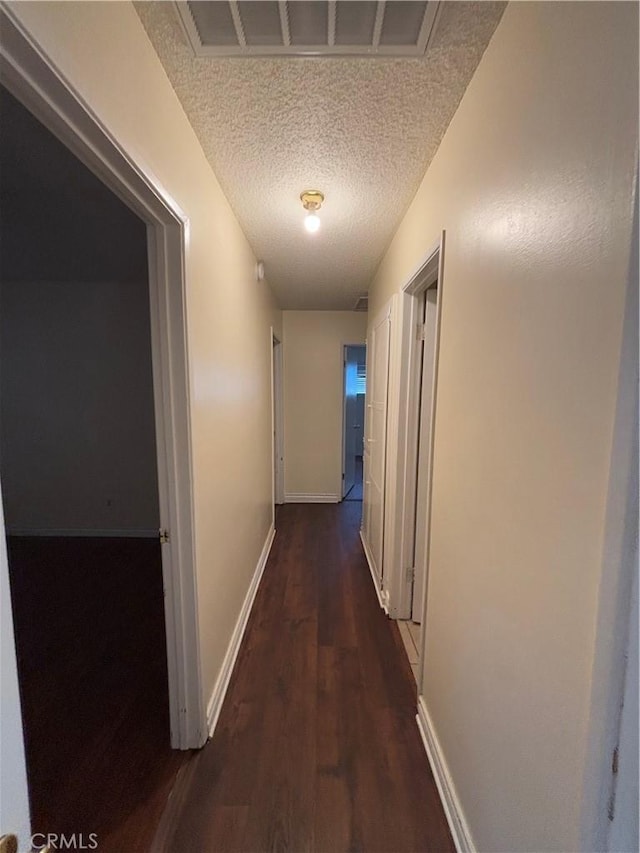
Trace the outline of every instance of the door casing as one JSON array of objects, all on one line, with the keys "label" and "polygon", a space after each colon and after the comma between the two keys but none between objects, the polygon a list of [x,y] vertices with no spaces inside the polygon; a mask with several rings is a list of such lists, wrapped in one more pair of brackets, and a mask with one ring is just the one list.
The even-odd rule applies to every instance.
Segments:
[{"label": "door casing", "polygon": [[[207,731],[202,688],[198,621],[194,531],[189,369],[186,330],[185,255],[190,221],[154,176],[124,150],[114,136],[28,34],[9,5],[0,5],[0,82],[79,158],[102,182],[147,224],[152,357],[161,527],[169,531],[169,541],[162,548],[171,738],[171,746],[181,749],[198,748],[206,741]],[[4,537],[4,522],[2,518],[0,533]]]},{"label": "door casing", "polygon": [[427,520],[431,475],[430,467],[431,459],[430,433],[431,429],[433,392],[434,383],[435,339],[439,293],[436,282],[419,293],[421,311],[424,306],[424,328],[419,355],[421,380],[417,409],[418,424],[416,445],[411,450],[409,464],[413,464],[417,473],[414,532],[413,584],[411,606],[411,618],[413,622],[422,624],[425,601],[428,568],[426,550],[427,538]]},{"label": "door casing", "polygon": [[[437,282],[438,290],[434,368],[430,422],[430,436],[428,453],[430,477],[428,485],[426,535],[427,573],[430,535],[430,500],[437,401],[437,385],[439,350],[444,283],[443,270],[446,232],[442,231],[440,238],[401,289],[392,343],[390,375],[391,383],[389,410],[388,443],[390,450],[387,483],[387,502],[385,540],[385,588],[388,595],[389,615],[398,619],[411,619],[412,585],[410,570],[413,566],[413,552],[415,528],[416,465],[415,461],[419,424],[420,372],[421,349],[418,345],[416,330],[419,322],[420,295]],[[424,626],[426,600],[421,620]]]}]

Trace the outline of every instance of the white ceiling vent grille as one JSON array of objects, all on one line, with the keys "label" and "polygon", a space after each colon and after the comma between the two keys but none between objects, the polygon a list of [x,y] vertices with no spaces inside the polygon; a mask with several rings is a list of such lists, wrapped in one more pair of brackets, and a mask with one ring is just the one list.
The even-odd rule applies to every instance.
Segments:
[{"label": "white ceiling vent grille", "polygon": [[183,0],[174,4],[188,40],[196,56],[355,56],[387,56],[418,57],[424,55],[435,28],[440,3],[435,0],[385,0],[271,0]]},{"label": "white ceiling vent grille", "polygon": [[368,294],[359,297],[355,304],[353,310],[357,312],[368,312]]}]

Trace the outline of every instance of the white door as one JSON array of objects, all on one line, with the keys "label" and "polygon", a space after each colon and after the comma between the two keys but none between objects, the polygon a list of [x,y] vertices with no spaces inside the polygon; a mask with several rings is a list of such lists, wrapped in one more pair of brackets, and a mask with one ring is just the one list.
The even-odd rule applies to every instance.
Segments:
[{"label": "white door", "polygon": [[[21,708],[19,694],[15,642],[11,604],[5,533],[0,497],[0,694],[2,723],[0,730],[0,834],[14,834],[18,836],[21,850],[30,849],[30,824],[26,766]],[[46,630],[44,622],[39,629]]]},{"label": "white door", "polygon": [[429,499],[431,430],[434,378],[437,307],[437,287],[426,290],[424,308],[424,322],[420,401],[417,459],[416,517],[414,555],[414,574],[412,604],[412,621],[418,623],[422,621],[426,583],[427,559],[428,503]]},{"label": "white door", "polygon": [[368,548],[373,571],[381,589],[383,573],[385,474],[386,464],[386,441],[391,314],[390,303],[374,321],[368,342],[368,352],[369,362],[367,388],[367,414],[365,428],[364,471],[365,480],[364,499],[364,524],[363,531]]}]

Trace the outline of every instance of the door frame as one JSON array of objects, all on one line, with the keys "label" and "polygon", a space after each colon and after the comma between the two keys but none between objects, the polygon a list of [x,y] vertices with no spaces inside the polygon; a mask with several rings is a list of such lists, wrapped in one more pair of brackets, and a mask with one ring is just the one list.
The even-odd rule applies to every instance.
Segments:
[{"label": "door frame", "polygon": [[282,342],[271,327],[270,333],[271,343],[271,388],[272,410],[272,484],[273,524],[275,529],[275,505],[285,504],[284,475],[284,432],[283,428],[284,420],[283,393],[283,361]]},{"label": "door frame", "polygon": [[[150,171],[128,154],[103,122],[47,57],[8,5],[0,5],[0,82],[26,107],[112,191],[147,224],[151,336],[160,515],[160,526],[170,532],[169,540],[163,547],[163,571],[171,740],[172,748],[187,749],[201,747],[208,737],[202,687],[197,601],[190,409],[190,381],[186,326],[185,253],[190,221]],[[4,536],[4,517],[0,518],[0,535]]]},{"label": "door frame", "polygon": [[[409,446],[410,453],[408,462],[415,474],[415,506],[411,528],[413,535],[413,569],[412,584],[407,588],[410,593],[409,604],[412,622],[421,624],[425,603],[428,568],[426,562],[426,552],[418,556],[419,534],[427,532],[427,523],[426,512],[418,518],[418,509],[428,510],[429,502],[431,459],[430,437],[433,424],[432,404],[435,382],[434,363],[428,369],[430,357],[435,363],[436,343],[436,325],[439,302],[438,280],[421,288],[415,293],[420,312],[424,311],[424,333],[421,340],[416,342],[416,365],[420,376],[417,400],[409,402],[416,416],[415,442]],[[421,478],[420,469],[426,459],[426,478]],[[435,295],[435,302],[429,299],[429,294]],[[424,429],[428,430],[427,436],[423,436]],[[422,497],[423,505],[419,504]]]},{"label": "door frame", "polygon": [[[432,481],[441,319],[443,298],[445,231],[442,231],[440,238],[402,287],[399,296],[397,332],[392,341],[392,372],[394,391],[391,398],[389,436],[389,446],[393,453],[393,458],[389,466],[385,563],[387,567],[386,583],[389,600],[389,615],[397,619],[411,619],[412,583],[410,573],[413,562],[413,546],[415,531],[416,456],[419,423],[420,377],[420,350],[416,334],[421,294],[438,282],[433,390],[430,417],[430,437],[428,453],[430,474],[427,492],[427,523],[426,533],[427,575],[429,559]],[[425,578],[425,592],[422,617],[423,637],[425,621],[427,578]]]}]

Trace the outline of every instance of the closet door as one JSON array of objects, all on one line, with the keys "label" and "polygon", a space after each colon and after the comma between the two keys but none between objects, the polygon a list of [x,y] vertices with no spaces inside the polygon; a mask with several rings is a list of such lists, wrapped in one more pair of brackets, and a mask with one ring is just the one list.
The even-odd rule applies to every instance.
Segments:
[{"label": "closet door", "polygon": [[369,370],[367,380],[367,411],[364,454],[364,472],[365,482],[364,497],[363,532],[368,548],[373,570],[380,589],[382,585],[383,569],[385,490],[386,444],[391,314],[390,303],[378,316],[370,329],[369,342]]}]

